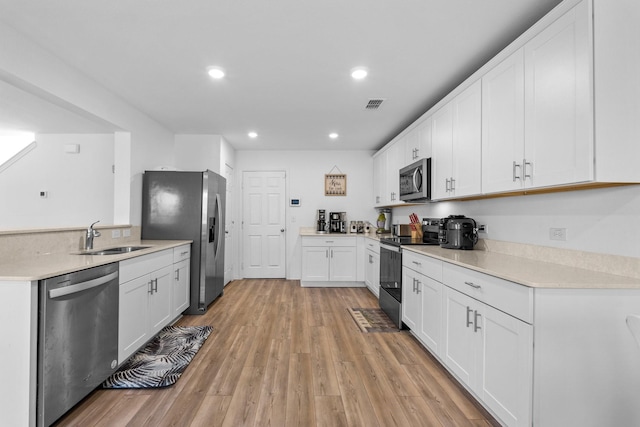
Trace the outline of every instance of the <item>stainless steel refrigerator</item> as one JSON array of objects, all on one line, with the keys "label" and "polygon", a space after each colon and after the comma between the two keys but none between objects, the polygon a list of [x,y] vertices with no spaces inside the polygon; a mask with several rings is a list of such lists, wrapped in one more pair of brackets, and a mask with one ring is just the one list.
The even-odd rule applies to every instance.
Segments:
[{"label": "stainless steel refrigerator", "polygon": [[192,240],[190,271],[190,305],[184,314],[204,314],[212,302],[223,293],[224,283],[225,204],[226,186],[226,178],[208,170],[203,172],[161,171],[145,171],[143,179],[142,217],[141,239],[162,240]]}]

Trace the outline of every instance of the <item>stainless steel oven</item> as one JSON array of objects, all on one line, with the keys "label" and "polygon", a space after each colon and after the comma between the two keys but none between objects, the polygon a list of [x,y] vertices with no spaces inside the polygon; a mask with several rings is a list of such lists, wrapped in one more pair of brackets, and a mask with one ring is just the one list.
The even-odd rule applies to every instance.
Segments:
[{"label": "stainless steel oven", "polygon": [[401,311],[402,289],[402,252],[400,244],[393,241],[393,239],[381,239],[380,248],[380,278],[379,301],[380,307],[394,323],[400,328],[402,327]]}]

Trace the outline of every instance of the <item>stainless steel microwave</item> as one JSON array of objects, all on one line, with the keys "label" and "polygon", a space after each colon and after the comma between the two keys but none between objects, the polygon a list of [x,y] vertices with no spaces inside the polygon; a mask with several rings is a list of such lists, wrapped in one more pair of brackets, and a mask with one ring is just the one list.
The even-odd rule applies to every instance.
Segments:
[{"label": "stainless steel microwave", "polygon": [[405,201],[423,201],[431,199],[431,158],[424,158],[399,170],[399,180],[400,200]]}]

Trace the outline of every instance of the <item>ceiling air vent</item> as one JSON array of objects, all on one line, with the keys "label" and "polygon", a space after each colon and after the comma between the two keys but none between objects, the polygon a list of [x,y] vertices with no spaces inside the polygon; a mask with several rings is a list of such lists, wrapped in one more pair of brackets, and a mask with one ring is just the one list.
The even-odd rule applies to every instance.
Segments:
[{"label": "ceiling air vent", "polygon": [[379,109],[381,105],[385,99],[379,98],[375,99],[370,99],[365,107],[365,109],[370,110],[374,110]]}]

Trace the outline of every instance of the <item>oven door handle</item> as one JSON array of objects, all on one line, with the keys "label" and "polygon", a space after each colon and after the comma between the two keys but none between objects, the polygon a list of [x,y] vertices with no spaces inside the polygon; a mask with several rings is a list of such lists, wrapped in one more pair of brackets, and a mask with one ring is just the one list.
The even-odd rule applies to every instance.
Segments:
[{"label": "oven door handle", "polygon": [[393,246],[382,243],[380,243],[380,247],[381,249],[385,249],[394,252],[401,253],[401,248],[396,246]]},{"label": "oven door handle", "polygon": [[52,299],[80,292],[96,287],[100,286],[113,280],[119,276],[117,271],[98,278],[83,282],[71,285],[49,290],[49,298]]}]

